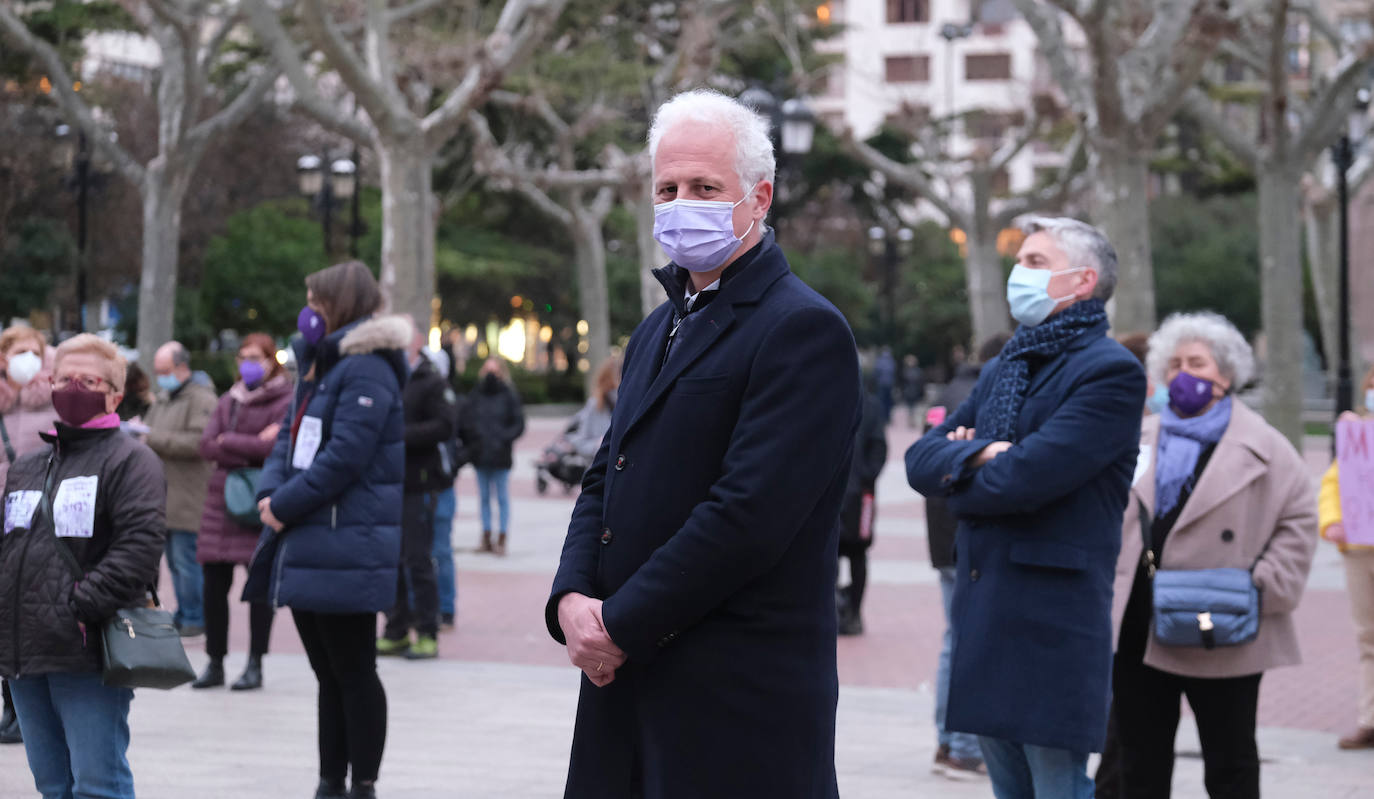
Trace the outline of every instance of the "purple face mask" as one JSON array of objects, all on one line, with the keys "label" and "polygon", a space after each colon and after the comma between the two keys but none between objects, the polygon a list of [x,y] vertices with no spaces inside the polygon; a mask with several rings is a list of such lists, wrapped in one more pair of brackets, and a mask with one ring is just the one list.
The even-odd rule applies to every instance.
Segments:
[{"label": "purple face mask", "polygon": [[1193,375],[1181,370],[1169,385],[1169,398],[1172,405],[1182,416],[1193,416],[1203,410],[1213,399],[1213,382]]},{"label": "purple face mask", "polygon": [[297,327],[306,343],[313,346],[319,342],[325,335],[325,321],[317,312],[308,306],[302,309],[298,317]]},{"label": "purple face mask", "polygon": [[[742,243],[742,238],[734,236],[733,210],[751,195],[753,187],[738,202],[686,200],[679,200],[655,205],[654,237],[675,264],[693,272],[709,272],[719,268]],[[748,236],[753,227],[753,222],[743,235]]]},{"label": "purple face mask", "polygon": [[239,364],[239,373],[245,385],[251,388],[259,384],[265,376],[266,370],[260,362],[253,360],[246,360]]}]

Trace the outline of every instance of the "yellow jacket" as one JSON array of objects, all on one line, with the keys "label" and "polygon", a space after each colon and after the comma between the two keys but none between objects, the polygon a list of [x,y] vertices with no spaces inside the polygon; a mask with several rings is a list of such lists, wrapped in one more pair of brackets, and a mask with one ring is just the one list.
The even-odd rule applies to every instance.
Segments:
[{"label": "yellow jacket", "polygon": [[[1338,463],[1334,461],[1322,478],[1318,502],[1319,527],[1322,538],[1326,538],[1329,526],[1342,522],[1342,515]],[[1337,546],[1342,553],[1352,550],[1370,550],[1374,547],[1362,545],[1350,545],[1341,543]]]}]

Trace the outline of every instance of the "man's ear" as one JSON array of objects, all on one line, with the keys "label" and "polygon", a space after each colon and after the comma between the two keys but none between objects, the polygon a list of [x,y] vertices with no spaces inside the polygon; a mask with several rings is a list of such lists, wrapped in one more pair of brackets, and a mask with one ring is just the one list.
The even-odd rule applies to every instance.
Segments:
[{"label": "man's ear", "polygon": [[757,208],[760,212],[756,218],[761,219],[767,216],[768,211],[771,209],[774,193],[774,184],[770,181],[760,181],[753,190],[753,198],[755,199]]},{"label": "man's ear", "polygon": [[1076,291],[1075,295],[1083,299],[1087,299],[1092,297],[1096,290],[1099,278],[1098,272],[1096,270],[1089,268],[1080,273],[1080,281]]}]

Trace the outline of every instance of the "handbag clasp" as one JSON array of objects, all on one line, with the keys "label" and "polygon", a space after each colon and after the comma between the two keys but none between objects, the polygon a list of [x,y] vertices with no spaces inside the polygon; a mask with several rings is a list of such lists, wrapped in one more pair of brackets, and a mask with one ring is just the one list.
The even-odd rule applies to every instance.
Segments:
[{"label": "handbag clasp", "polygon": [[136,635],[132,621],[128,619],[121,619],[122,622],[126,629],[130,639],[135,639]]},{"label": "handbag clasp", "polygon": [[1214,625],[1212,621],[1210,612],[1202,612],[1197,615],[1199,626],[1199,630],[1204,633],[1212,631],[1214,629]]}]

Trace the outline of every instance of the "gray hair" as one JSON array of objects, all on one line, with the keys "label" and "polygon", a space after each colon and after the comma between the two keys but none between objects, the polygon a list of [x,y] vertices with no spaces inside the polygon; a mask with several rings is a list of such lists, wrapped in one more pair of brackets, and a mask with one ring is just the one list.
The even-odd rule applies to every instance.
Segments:
[{"label": "gray hair", "polygon": [[1255,375],[1255,363],[1253,351],[1246,339],[1231,322],[1219,314],[1208,311],[1189,313],[1177,313],[1170,315],[1150,338],[1146,361],[1147,373],[1158,383],[1165,382],[1169,362],[1181,344],[1195,341],[1207,345],[1216,361],[1221,374],[1230,380],[1234,389],[1238,389],[1250,382]]},{"label": "gray hair", "polygon": [[168,354],[174,367],[185,365],[189,365],[191,360],[189,351],[184,345],[177,341],[172,341],[167,343],[168,349]]},{"label": "gray hair", "polygon": [[1069,258],[1071,266],[1090,269],[1097,273],[1098,280],[1093,297],[1106,301],[1112,297],[1117,283],[1117,253],[1105,235],[1100,229],[1079,220],[1068,217],[1029,216],[1019,220],[1019,229],[1027,236],[1040,232],[1048,232]]},{"label": "gray hair", "polygon": [[649,131],[648,144],[651,162],[656,161],[658,146],[664,135],[678,125],[685,122],[700,122],[727,129],[732,133],[736,151],[735,172],[744,189],[763,181],[773,182],[776,167],[769,121],[737,100],[715,91],[706,89],[697,89],[678,94],[663,104],[656,112]]}]

